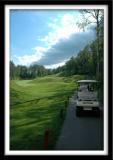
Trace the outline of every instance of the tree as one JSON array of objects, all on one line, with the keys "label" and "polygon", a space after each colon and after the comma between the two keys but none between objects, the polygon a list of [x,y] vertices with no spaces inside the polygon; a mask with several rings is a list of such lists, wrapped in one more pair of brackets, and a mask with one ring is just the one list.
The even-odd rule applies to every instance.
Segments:
[{"label": "tree", "polygon": [[37,77],[37,76],[41,77],[39,76],[44,76],[52,73],[52,71],[48,69],[47,69],[43,66],[35,64],[30,66],[30,67],[19,65],[15,66],[15,65],[11,60],[10,63],[10,75],[11,79],[32,79]]},{"label": "tree", "polygon": [[97,55],[96,53],[97,59],[96,57],[97,63],[97,70],[96,68],[97,76],[101,75],[100,74],[100,70],[99,59],[100,58],[99,51],[99,46],[100,38],[99,40],[100,36],[100,24],[102,23],[100,23],[103,18],[103,10],[101,9],[84,9],[79,11],[81,12],[83,18],[82,22],[78,22],[77,24],[81,29],[82,27],[84,31],[85,29],[85,27],[92,23],[95,23],[96,25],[96,34],[97,40],[96,51]]},{"label": "tree", "polygon": [[75,67],[76,63],[75,65],[75,58],[73,57],[72,56],[70,60],[66,62],[66,68],[65,66],[66,73],[67,75],[71,75],[75,74],[76,65]]},{"label": "tree", "polygon": [[25,79],[27,79],[27,67],[25,66],[21,66],[20,71],[20,75],[19,73],[20,78]]},{"label": "tree", "polygon": [[11,62],[10,60],[10,78],[13,79],[15,78],[15,65],[12,60]]}]

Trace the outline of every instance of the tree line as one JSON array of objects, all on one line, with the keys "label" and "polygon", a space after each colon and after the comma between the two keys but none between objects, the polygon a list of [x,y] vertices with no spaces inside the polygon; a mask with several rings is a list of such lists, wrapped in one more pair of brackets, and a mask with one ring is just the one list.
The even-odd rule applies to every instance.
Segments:
[{"label": "tree line", "polygon": [[19,65],[16,66],[13,62],[14,61],[10,61],[10,78],[13,79],[33,79],[37,77],[45,76],[49,74],[50,74],[50,70],[45,68],[44,66],[36,64],[32,65],[28,67],[27,66]]},{"label": "tree line", "polygon": [[65,76],[69,76],[73,75],[80,74],[86,75],[86,77],[95,78],[101,80],[102,80],[103,76],[103,41],[104,40],[100,39],[99,50],[99,74],[97,71],[97,53],[96,49],[97,45],[97,39],[91,43],[85,46],[85,48],[79,52],[77,56],[75,58],[74,56],[70,58],[71,59],[67,61],[65,65],[52,70],[53,73],[61,73],[61,75]]}]

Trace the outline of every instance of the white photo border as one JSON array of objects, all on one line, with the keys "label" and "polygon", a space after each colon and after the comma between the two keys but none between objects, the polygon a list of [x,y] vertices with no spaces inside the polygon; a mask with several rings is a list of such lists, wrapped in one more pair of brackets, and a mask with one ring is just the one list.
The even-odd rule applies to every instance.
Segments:
[{"label": "white photo border", "polygon": [[[5,67],[6,65],[5,70],[5,155],[108,155],[108,6],[106,5],[5,5]],[[29,151],[31,150],[25,151],[14,151],[10,150],[10,93],[10,88],[9,68],[9,64],[10,58],[9,60],[10,50],[10,10],[12,10],[13,9],[29,9],[27,10],[34,9],[67,9],[65,10],[72,9],[104,9],[104,97],[107,97],[105,98],[104,99],[104,131],[103,129],[104,135],[104,149],[99,151],[67,151],[69,150],[63,151]]]}]

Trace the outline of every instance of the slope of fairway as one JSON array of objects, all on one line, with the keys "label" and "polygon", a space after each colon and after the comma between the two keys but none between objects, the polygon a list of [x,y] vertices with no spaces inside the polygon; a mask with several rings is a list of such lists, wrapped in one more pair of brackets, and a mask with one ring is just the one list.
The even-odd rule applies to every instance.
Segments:
[{"label": "slope of fairway", "polygon": [[59,134],[61,126],[62,126],[63,120],[60,115],[61,111],[62,108],[63,110],[63,114],[65,117],[66,110],[65,105],[65,101],[67,101],[67,97],[73,94],[74,89],[75,91],[76,85],[76,80],[81,79],[82,79],[82,76],[62,77],[61,77],[57,75],[50,75],[52,76],[48,76],[34,79],[35,80],[12,80],[10,83],[10,137],[10,146],[12,150],[44,150],[44,136],[45,130],[49,129],[49,144],[48,149],[53,149]]}]

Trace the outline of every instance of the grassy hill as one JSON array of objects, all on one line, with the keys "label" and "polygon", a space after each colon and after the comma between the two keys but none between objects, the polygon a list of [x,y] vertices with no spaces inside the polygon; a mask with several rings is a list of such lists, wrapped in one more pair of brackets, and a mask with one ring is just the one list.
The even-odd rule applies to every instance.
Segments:
[{"label": "grassy hill", "polygon": [[83,77],[78,75],[69,77],[63,77],[56,75],[50,75],[52,76],[47,76],[39,78],[37,78],[33,80],[11,80],[10,83],[10,149],[13,150],[44,150],[44,134],[46,129],[50,130],[49,131],[49,145],[48,149],[54,149],[55,144],[59,134],[63,121],[63,119],[61,119],[60,114],[61,109],[63,109],[65,116],[66,110],[65,105],[65,101],[67,101],[67,97],[72,95],[76,87],[76,82],[78,79],[82,79]]}]

